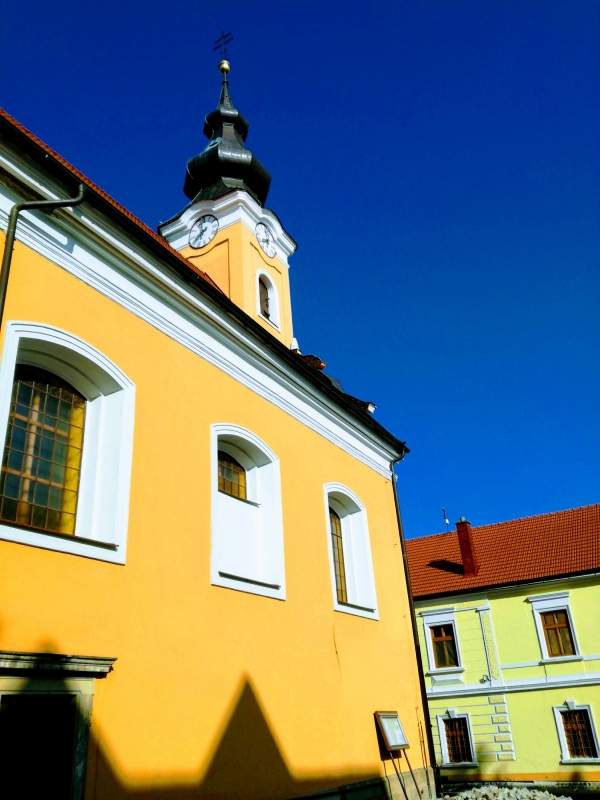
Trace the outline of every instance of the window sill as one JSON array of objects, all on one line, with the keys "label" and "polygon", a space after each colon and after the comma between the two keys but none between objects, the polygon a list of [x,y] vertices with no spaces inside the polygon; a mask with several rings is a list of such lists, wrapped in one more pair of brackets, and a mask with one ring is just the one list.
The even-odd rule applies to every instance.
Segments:
[{"label": "window sill", "polygon": [[557,663],[572,662],[583,661],[583,655],[571,655],[569,656],[564,656],[546,657],[542,659],[539,663],[542,665]]},{"label": "window sill", "polygon": [[432,677],[437,676],[456,674],[465,672],[465,667],[455,667],[434,669],[430,669],[427,673],[427,675]]},{"label": "window sill", "polygon": [[334,610],[339,612],[378,621],[378,614],[376,609],[369,608],[349,603],[341,603],[335,599],[334,604]]},{"label": "window sill", "polygon": [[478,762],[449,762],[447,763],[442,763],[441,766],[443,768],[464,768],[466,767],[471,768],[479,766]]},{"label": "window sill", "polygon": [[600,764],[600,758],[590,758],[570,759],[566,759],[562,758],[560,764],[566,764],[570,765],[575,764]]},{"label": "window sill", "polygon": [[269,318],[262,314],[258,314],[259,318],[265,322],[269,324],[276,330],[280,333],[281,333],[281,328],[279,325]]},{"label": "window sill", "polygon": [[248,504],[254,507],[259,508],[260,504],[253,501],[235,496],[223,491],[218,488],[218,492],[227,496],[237,501]]},{"label": "window sill", "polygon": [[20,544],[71,555],[81,556],[97,560],[120,564],[125,564],[125,555],[124,548],[119,548],[119,545],[66,534],[41,532],[31,528],[14,526],[9,523],[1,522],[0,527],[0,540]]}]

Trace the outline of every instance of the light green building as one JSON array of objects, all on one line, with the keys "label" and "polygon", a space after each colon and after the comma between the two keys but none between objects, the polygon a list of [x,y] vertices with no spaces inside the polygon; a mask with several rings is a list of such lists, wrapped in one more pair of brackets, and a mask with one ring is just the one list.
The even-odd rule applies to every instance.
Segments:
[{"label": "light green building", "polygon": [[600,504],[576,509],[474,528],[462,518],[455,531],[407,541],[407,548],[436,758],[443,782],[515,781],[558,785],[570,781],[569,790],[600,788]]}]

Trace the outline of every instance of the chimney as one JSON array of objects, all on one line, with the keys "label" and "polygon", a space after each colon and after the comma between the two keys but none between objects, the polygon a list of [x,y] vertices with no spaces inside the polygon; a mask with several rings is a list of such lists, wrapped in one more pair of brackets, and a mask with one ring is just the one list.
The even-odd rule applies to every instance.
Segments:
[{"label": "chimney", "polygon": [[459,521],[455,523],[458,536],[464,572],[465,577],[475,577],[480,569],[477,561],[470,522],[462,516]]}]

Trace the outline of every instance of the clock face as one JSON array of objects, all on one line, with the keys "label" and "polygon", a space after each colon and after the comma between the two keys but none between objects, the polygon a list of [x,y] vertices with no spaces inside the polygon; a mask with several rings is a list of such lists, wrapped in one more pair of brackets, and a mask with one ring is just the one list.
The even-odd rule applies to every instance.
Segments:
[{"label": "clock face", "polygon": [[273,235],[267,226],[263,223],[258,223],[256,226],[256,236],[261,247],[267,256],[272,257],[275,255],[276,251]]},{"label": "clock face", "polygon": [[201,248],[207,245],[214,237],[218,229],[218,220],[212,215],[204,215],[198,219],[191,229],[189,239],[190,246],[197,248]]}]

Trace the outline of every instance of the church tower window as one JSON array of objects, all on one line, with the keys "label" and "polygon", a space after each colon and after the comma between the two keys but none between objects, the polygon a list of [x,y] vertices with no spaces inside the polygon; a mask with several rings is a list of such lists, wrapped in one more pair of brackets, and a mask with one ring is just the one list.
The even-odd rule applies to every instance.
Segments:
[{"label": "church tower window", "polygon": [[266,283],[265,278],[261,276],[259,280],[259,291],[260,309],[261,313],[265,318],[270,319],[271,314],[270,312],[269,293],[269,289]]}]

